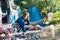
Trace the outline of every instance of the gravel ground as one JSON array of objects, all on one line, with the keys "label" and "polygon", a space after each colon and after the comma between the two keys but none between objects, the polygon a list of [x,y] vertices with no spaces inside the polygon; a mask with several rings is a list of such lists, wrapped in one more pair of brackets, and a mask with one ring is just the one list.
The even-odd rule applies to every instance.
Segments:
[{"label": "gravel ground", "polygon": [[60,25],[58,26],[59,25],[56,26],[57,30],[55,30],[55,37],[51,38],[41,38],[41,40],[60,40],[60,27],[59,29]]}]

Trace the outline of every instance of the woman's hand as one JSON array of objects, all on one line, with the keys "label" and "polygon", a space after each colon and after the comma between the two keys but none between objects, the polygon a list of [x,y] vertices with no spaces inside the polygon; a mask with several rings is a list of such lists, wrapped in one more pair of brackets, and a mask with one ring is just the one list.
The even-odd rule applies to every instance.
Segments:
[{"label": "woman's hand", "polygon": [[48,20],[47,22],[46,20],[45,24],[49,24]]},{"label": "woman's hand", "polygon": [[29,27],[32,28],[34,28],[34,26]]}]

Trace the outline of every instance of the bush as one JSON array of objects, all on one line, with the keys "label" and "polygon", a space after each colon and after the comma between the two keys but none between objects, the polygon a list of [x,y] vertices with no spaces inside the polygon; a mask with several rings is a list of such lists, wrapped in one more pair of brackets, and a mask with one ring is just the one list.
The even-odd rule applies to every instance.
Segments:
[{"label": "bush", "polygon": [[52,21],[50,21],[50,24],[55,24],[60,23],[60,12],[59,11],[55,12],[52,16]]},{"label": "bush", "polygon": [[53,20],[57,21],[60,20],[60,11],[58,11],[54,13],[52,17],[52,21]]}]

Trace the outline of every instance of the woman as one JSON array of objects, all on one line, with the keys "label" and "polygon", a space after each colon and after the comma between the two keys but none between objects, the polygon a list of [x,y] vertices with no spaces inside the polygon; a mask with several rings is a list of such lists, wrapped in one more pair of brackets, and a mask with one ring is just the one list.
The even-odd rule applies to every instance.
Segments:
[{"label": "woman", "polygon": [[[30,28],[34,28],[34,26],[30,25],[30,23],[28,19],[29,19],[29,17],[28,12],[24,12],[22,16],[23,17],[18,18],[15,22],[15,23],[19,24],[22,29],[23,32],[24,30],[24,32]],[[18,33],[20,30],[19,28]]]}]

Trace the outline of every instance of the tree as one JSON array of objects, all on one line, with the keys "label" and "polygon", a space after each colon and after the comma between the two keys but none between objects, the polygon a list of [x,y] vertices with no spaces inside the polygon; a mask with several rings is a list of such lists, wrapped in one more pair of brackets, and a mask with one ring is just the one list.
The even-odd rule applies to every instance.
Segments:
[{"label": "tree", "polygon": [[40,12],[42,12],[42,10],[45,10],[46,13],[47,10],[47,6],[49,9],[50,10],[53,12],[58,11],[56,10],[60,10],[60,0],[37,0],[39,1],[35,0],[14,0],[14,3],[22,8],[23,9],[21,10],[26,9],[30,6],[33,5],[38,7]]}]

